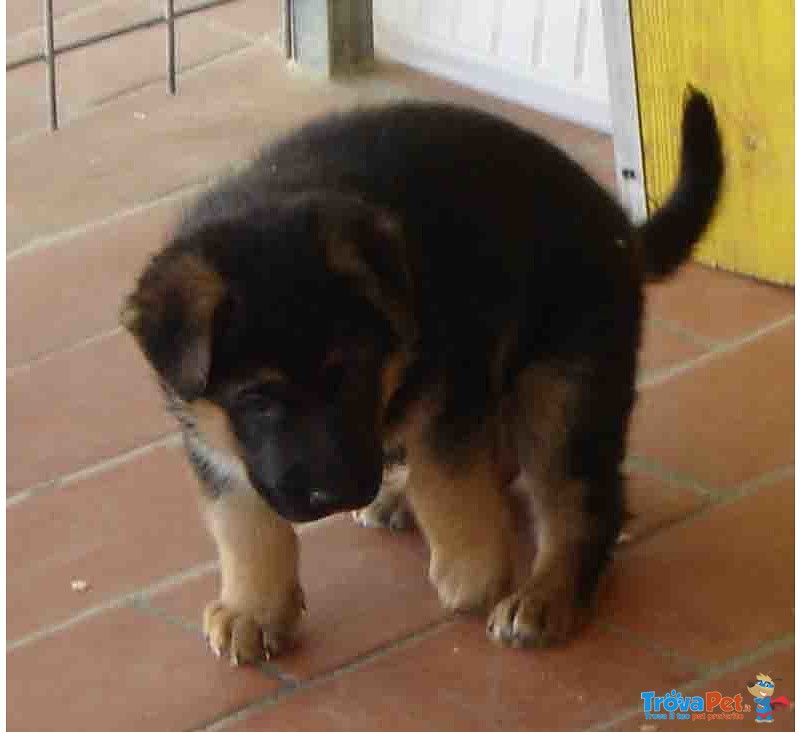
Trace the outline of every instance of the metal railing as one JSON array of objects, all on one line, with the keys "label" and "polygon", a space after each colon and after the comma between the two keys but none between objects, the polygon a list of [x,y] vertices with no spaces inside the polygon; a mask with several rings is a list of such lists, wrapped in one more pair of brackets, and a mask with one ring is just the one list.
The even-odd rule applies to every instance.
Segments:
[{"label": "metal railing", "polygon": [[46,62],[46,91],[48,102],[50,130],[57,130],[59,125],[57,96],[56,60],[57,56],[126,34],[158,25],[166,24],[166,69],[167,89],[170,94],[176,94],[176,62],[175,25],[178,18],[235,1],[233,0],[204,0],[175,12],[174,0],[165,0],[165,7],[163,15],[150,17],[135,23],[105,32],[96,34],[56,47],[54,41],[53,0],[44,0],[44,14],[43,29],[44,43],[42,52],[28,55],[6,64],[7,72],[33,63]]}]

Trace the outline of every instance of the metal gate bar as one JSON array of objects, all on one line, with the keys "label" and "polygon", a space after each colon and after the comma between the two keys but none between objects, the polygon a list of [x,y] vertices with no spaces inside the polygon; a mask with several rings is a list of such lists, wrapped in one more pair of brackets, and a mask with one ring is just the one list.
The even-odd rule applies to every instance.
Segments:
[{"label": "metal gate bar", "polygon": [[55,131],[58,127],[55,61],[53,12],[53,7],[52,0],[44,0],[44,15],[45,19],[44,34],[44,55],[47,65],[46,78],[48,102],[50,129]]},{"label": "metal gate bar", "polygon": [[106,32],[93,35],[55,48],[54,40],[53,0],[44,0],[44,51],[19,58],[5,66],[7,72],[37,62],[45,62],[47,66],[47,76],[46,81],[50,129],[58,130],[57,90],[55,59],[59,55],[123,35],[162,24],[167,25],[167,80],[169,93],[175,94],[176,88],[175,19],[217,6],[227,4],[235,0],[201,0],[192,6],[176,11],[174,9],[174,0],[166,0],[165,14],[150,18]]},{"label": "metal gate bar", "polygon": [[175,52],[175,23],[174,0],[166,0],[165,16],[167,27],[167,84],[168,92],[173,95],[176,93],[176,63]]}]

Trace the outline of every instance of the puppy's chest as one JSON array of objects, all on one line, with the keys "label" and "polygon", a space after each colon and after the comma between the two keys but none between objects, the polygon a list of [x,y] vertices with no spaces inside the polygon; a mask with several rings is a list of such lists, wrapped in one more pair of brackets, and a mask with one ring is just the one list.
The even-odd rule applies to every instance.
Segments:
[{"label": "puppy's chest", "polygon": [[191,465],[209,495],[213,498],[241,483],[246,483],[248,479],[246,469],[235,448],[235,439],[231,432],[227,416],[220,410],[207,403],[189,405],[170,393],[166,393],[168,410],[176,419],[181,427],[186,451]]}]

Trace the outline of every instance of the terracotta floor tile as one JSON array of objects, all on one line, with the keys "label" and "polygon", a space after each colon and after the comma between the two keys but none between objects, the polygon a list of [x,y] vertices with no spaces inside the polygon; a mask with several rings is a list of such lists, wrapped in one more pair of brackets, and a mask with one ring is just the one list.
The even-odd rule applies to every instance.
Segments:
[{"label": "terracotta floor tile", "polygon": [[662,285],[651,286],[648,290],[648,314],[660,318],[678,323],[701,337],[722,341],[741,336],[794,312],[794,289],[774,286],[737,275],[695,264],[686,267],[672,280]]},{"label": "terracotta floor tile", "polygon": [[[793,649],[778,652],[707,683],[708,688],[730,696],[741,693],[744,703],[749,703],[753,709],[745,718],[750,723],[754,722],[755,712],[752,697],[747,690],[748,682],[754,681],[758,673],[770,675],[775,683],[774,699],[785,695],[791,702],[796,703],[795,653]],[[773,712],[774,722],[768,729],[773,730],[794,730],[796,714],[794,708],[779,707]]]},{"label": "terracotta floor tile", "polygon": [[144,359],[126,333],[120,332],[13,371],[7,378],[7,419],[9,426],[7,441],[7,491],[9,495],[65,474],[82,469],[158,438],[176,429],[173,421],[164,413],[163,399]]},{"label": "terracotta floor tile", "polygon": [[[234,29],[254,39],[258,39],[267,36],[276,44],[280,42],[281,24],[282,0],[238,0],[203,12],[203,18],[224,28]],[[184,0],[186,4],[191,4],[194,0]]]},{"label": "terracotta floor tile", "polygon": [[[427,626],[443,616],[434,589],[428,584],[426,551],[420,536],[415,533],[393,533],[359,527],[347,516],[337,516],[301,532],[301,572],[308,608],[298,647],[277,662],[283,671],[299,678],[307,678],[349,662],[361,655]],[[151,605],[188,622],[197,623],[205,604],[217,596],[218,577],[208,576],[151,598]],[[208,663],[216,662],[209,654]]]},{"label": "terracotta floor tile", "polygon": [[608,134],[590,129],[527,107],[513,103],[492,95],[484,93],[435,75],[387,60],[385,72],[390,82],[407,86],[416,96],[443,99],[480,108],[495,114],[507,117],[522,127],[534,130],[563,147],[607,142],[611,139]]},{"label": "terracotta floor tile", "polygon": [[[687,695],[695,695],[704,696],[706,692],[715,691],[732,698],[741,693],[743,704],[750,704],[751,708],[749,712],[742,712],[744,720],[697,720],[690,722],[683,720],[645,720],[643,713],[636,714],[614,726],[615,732],[671,732],[701,727],[716,730],[753,729],[755,714],[747,688],[747,681],[752,681],[757,673],[767,673],[775,678],[782,677],[782,681],[776,683],[776,696],[787,696],[791,701],[795,701],[794,690],[795,684],[794,661],[794,650],[780,652],[752,665],[747,665],[723,676],[699,682],[690,682],[683,692]],[[782,707],[775,711],[773,724],[767,730],[794,730],[795,710]],[[666,688],[658,689],[648,686],[647,691],[653,690],[662,695],[672,690]]]},{"label": "terracotta floor tile", "polygon": [[708,486],[725,489],[756,477],[770,470],[794,463],[794,329],[791,323],[732,352],[718,356],[662,384],[642,390],[634,413],[629,453],[653,458],[669,468],[692,476]]},{"label": "terracotta floor tile", "polygon": [[33,643],[8,654],[7,717],[8,728],[20,732],[65,729],[92,732],[192,729],[276,690],[278,683],[255,669],[232,668],[225,664],[204,664],[206,649],[193,635],[160,620],[125,608],[102,614],[41,642]]},{"label": "terracotta floor tile", "polygon": [[[179,95],[170,99],[159,84],[128,94],[59,131],[58,135],[42,133],[8,148],[8,168],[8,247],[12,250],[34,238],[79,225],[214,175],[250,155],[262,143],[307,118],[369,100],[386,100],[419,93],[394,66],[381,67],[374,73],[348,83],[330,84],[287,70],[282,56],[275,48],[262,46],[238,53],[197,73],[181,76]],[[531,113],[545,133],[552,119]],[[581,137],[570,129],[561,139],[586,139],[586,129]],[[52,176],[52,170],[71,170],[71,176]],[[495,105],[495,111],[502,114],[507,106]]]},{"label": "terracotta floor tile", "polygon": [[634,470],[628,477],[627,492],[627,511],[632,515],[624,524],[620,547],[624,549],[626,544],[632,541],[638,541],[671,524],[697,511],[705,504],[706,500],[691,490],[667,483],[660,479]]},{"label": "terracotta floor tile", "polygon": [[[6,140],[36,130],[45,130],[49,123],[48,103],[45,94],[45,67],[37,64],[16,69],[6,73]],[[15,174],[14,167],[8,167],[9,178]]]},{"label": "terracotta floor tile", "polygon": [[[15,366],[47,353],[117,327],[119,310],[124,295],[132,289],[136,278],[150,254],[158,250],[185,203],[186,199],[163,203],[101,225],[38,250],[23,253],[7,261],[7,329],[6,334],[7,366]],[[42,271],[54,272],[53,285],[42,284]]]},{"label": "terracotta floor tile", "polygon": [[[628,505],[634,514],[600,598],[600,621],[563,649],[526,653],[498,649],[486,641],[482,621],[447,621],[426,578],[427,552],[420,537],[361,529],[343,515],[302,529],[303,577],[310,609],[298,647],[273,668],[311,683],[229,729],[373,730],[390,723],[402,730],[582,729],[636,707],[642,690],[680,688],[691,681],[687,665],[653,649],[669,650],[700,663],[726,663],[793,632],[794,491],[790,480],[768,485],[753,495],[691,517],[706,501],[689,488],[649,473],[683,475],[724,490],[793,462],[793,324],[642,392],[631,439],[632,466]],[[178,21],[181,66],[228,54],[180,76],[177,97],[164,93],[163,26],[63,56],[59,61],[60,107],[66,125],[56,134],[48,133],[42,64],[7,73],[8,195],[7,241],[10,251],[57,233],[60,240],[8,260],[8,490],[10,494],[103,461],[174,431],[144,360],[124,333],[113,333],[119,299],[182,205],[177,199],[137,210],[138,206],[215,175],[246,159],[260,144],[309,117],[362,102],[417,96],[461,102],[502,114],[556,142],[612,190],[615,183],[611,138],[392,63],[353,81],[327,83],[287,69],[279,49],[280,0],[240,0]],[[216,594],[217,575],[211,570],[151,595],[152,613],[127,608],[105,611],[36,641],[29,634],[212,559],[214,551],[195,504],[197,488],[180,449],[162,445],[12,503],[7,510],[7,636],[29,639],[7,655],[10,729],[195,730],[277,690],[265,671],[231,668],[210,655],[196,629],[203,605]],[[680,328],[701,339],[727,342],[793,313],[794,293],[692,265],[668,285],[651,288],[647,328],[641,366],[650,375],[703,353]],[[57,43],[162,10],[161,0],[59,0]],[[11,56],[39,48],[41,0],[14,0],[6,10]],[[708,683],[731,693],[760,670],[782,677],[778,693],[794,698],[793,653],[782,651]],[[778,709],[775,729],[787,728],[794,715]],[[641,732],[642,719],[630,718],[617,727]],[[88,592],[72,591],[73,578],[89,581]]]},{"label": "terracotta floor tile", "polygon": [[[20,33],[33,29],[41,28],[43,21],[42,3],[37,0],[16,0],[6,3],[6,37],[10,38]],[[93,4],[97,0],[61,0],[53,3],[53,13],[55,18],[62,17]]]},{"label": "terracotta floor tile", "polygon": [[[170,98],[160,83],[119,98],[54,134],[43,133],[9,146],[7,190],[8,206],[7,246],[13,250],[31,239],[78,226],[134,205],[153,200],[180,187],[207,179],[251,155],[264,141],[307,118],[354,102],[358,92],[309,79],[286,70],[284,61],[274,49],[262,47],[244,51],[180,79],[180,93]],[[53,170],[70,170],[70,175],[53,175]]]},{"label": "terracotta floor tile", "polygon": [[720,663],[731,657],[751,652],[761,643],[791,633],[794,627],[794,525],[794,481],[782,481],[736,502],[714,508],[707,515],[660,532],[651,539],[633,546],[617,559],[600,602],[601,619],[633,631],[649,641],[702,663]]},{"label": "terracotta floor tile", "polygon": [[482,622],[454,623],[433,636],[415,642],[272,707],[245,722],[230,727],[237,732],[262,729],[303,732],[348,730],[370,732],[391,723],[393,728],[409,732],[413,730],[462,731],[495,730],[581,730],[638,701],[642,679],[669,689],[687,678],[663,660],[614,636],[593,629],[571,645],[557,650],[530,652],[497,648],[486,639]]},{"label": "terracotta floor tile", "polygon": [[[99,4],[89,4],[78,13],[66,14],[56,12],[56,7],[61,3],[54,3],[54,33],[55,45],[57,49],[74,42],[80,41],[95,35],[122,28],[163,13],[163,7],[159,13],[155,13],[147,0],[114,0]],[[43,48],[43,31],[38,25],[9,39],[6,48],[7,63],[41,52]],[[110,38],[103,43],[115,43]]]},{"label": "terracotta floor tile", "polygon": [[697,345],[685,338],[650,320],[644,322],[642,346],[640,352],[639,367],[642,374],[672,366],[702,354],[706,350],[701,346]]},{"label": "terracotta floor tile", "polygon": [[[439,608],[433,591],[424,578],[426,565],[424,546],[420,537],[366,530],[353,526],[348,516],[328,520],[301,534],[303,581],[310,611],[299,646],[293,654],[279,661],[283,671],[305,678],[329,669],[425,626],[444,615]],[[666,486],[655,479],[637,474],[631,478],[629,488],[629,509],[636,515],[625,527],[626,536],[637,540],[697,510],[704,502],[692,493]],[[202,608],[218,591],[218,577],[214,575],[191,581],[180,587],[158,595],[152,599],[152,605],[190,623],[198,623]]]},{"label": "terracotta floor tile", "polygon": [[617,186],[615,164],[613,153],[613,145],[610,138],[593,144],[585,145],[577,145],[570,151],[572,155],[592,176],[615,196],[617,195]]},{"label": "terracotta floor tile", "polygon": [[[78,111],[144,85],[164,80],[166,75],[165,46],[165,30],[162,25],[120,36],[112,42],[96,43],[58,57],[57,72],[60,124],[64,129]],[[246,42],[239,34],[210,29],[202,18],[194,15],[178,20],[176,36],[178,71],[244,46]],[[84,22],[91,26],[115,26],[114,7],[99,7],[97,13],[103,16],[99,20],[90,13],[70,21],[70,25],[77,28],[76,35],[89,35],[80,29]],[[128,135],[136,135],[140,120],[133,116],[125,127]],[[165,80],[160,88],[165,89]]]},{"label": "terracotta floor tile", "polygon": [[[196,482],[180,448],[161,447],[140,455],[123,464],[7,508],[7,638],[11,641],[128,592],[216,557],[198,510]],[[86,593],[71,590],[72,580],[86,580],[90,586]]]}]

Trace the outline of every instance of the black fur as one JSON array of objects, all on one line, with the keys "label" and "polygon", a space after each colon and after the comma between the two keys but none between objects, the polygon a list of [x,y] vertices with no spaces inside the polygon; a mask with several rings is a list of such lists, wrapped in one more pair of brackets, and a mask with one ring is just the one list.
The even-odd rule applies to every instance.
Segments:
[{"label": "black fur", "polygon": [[[650,221],[637,228],[610,194],[553,145],[509,123],[477,111],[447,105],[410,102],[347,113],[311,123],[264,150],[248,169],[211,190],[191,209],[168,248],[144,274],[130,304],[141,310],[148,286],[166,261],[189,255],[207,264],[224,286],[210,326],[209,360],[199,395],[224,407],[249,455],[248,468],[255,486],[291,519],[303,519],[369,502],[375,493],[381,459],[380,426],[375,423],[378,367],[390,353],[404,352],[410,361],[385,417],[398,424],[422,398],[437,404],[427,437],[438,459],[456,464],[487,439],[487,424],[497,415],[521,371],[533,363],[556,364],[576,386],[577,399],[564,458],[564,473],[586,483],[583,511],[596,517],[597,533],[589,541],[581,582],[588,596],[619,527],[622,513],[621,464],[633,398],[644,280],[669,275],[685,260],[709,221],[718,197],[723,169],[719,135],[709,102],[691,90],[685,108],[681,175],[675,193]],[[142,318],[133,329],[162,378],[183,372],[174,362],[195,351],[196,328],[187,330],[182,297],[167,293],[168,314],[160,319]],[[290,375],[292,384],[282,392],[270,387],[254,408],[233,386],[265,366]],[[334,238],[354,243],[373,281],[365,285],[356,270],[348,274],[332,267],[326,248]],[[343,494],[315,507],[299,485],[326,481]],[[292,431],[291,459],[278,470],[267,446]],[[290,429],[275,415],[275,405],[312,419]],[[344,364],[325,365],[331,353],[344,353]],[[297,460],[314,466],[313,474],[293,470]],[[389,303],[397,318],[390,317],[380,303]]]},{"label": "black fur", "polygon": [[640,229],[647,277],[655,281],[670,275],[688,258],[694,245],[704,233],[719,199],[724,168],[724,160],[720,135],[713,110],[708,99],[689,86],[686,93],[682,131],[681,169],[678,185],[666,202]]}]

